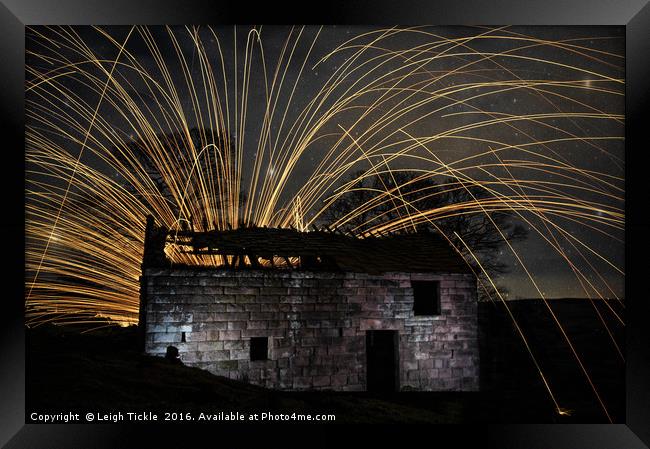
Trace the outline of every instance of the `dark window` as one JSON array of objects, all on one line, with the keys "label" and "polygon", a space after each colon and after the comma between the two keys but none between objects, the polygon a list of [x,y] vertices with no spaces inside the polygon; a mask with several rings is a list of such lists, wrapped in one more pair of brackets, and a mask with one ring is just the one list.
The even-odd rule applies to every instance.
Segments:
[{"label": "dark window", "polygon": [[419,316],[440,315],[440,306],[439,283],[438,281],[412,281],[411,284],[413,289],[414,301],[414,315]]},{"label": "dark window", "polygon": [[181,342],[186,342],[186,333],[184,332],[182,332],[181,338]]},{"label": "dark window", "polygon": [[252,337],[250,341],[250,361],[261,360],[268,360],[268,337]]}]

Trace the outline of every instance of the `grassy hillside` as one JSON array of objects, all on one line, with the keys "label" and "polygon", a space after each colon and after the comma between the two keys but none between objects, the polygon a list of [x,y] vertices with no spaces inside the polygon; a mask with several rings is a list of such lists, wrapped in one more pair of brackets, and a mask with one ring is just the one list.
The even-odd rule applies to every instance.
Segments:
[{"label": "grassy hillside", "polygon": [[[606,417],[589,382],[595,387],[614,422],[625,422],[625,365],[613,341],[624,356],[625,329],[614,313],[623,319],[624,309],[617,301],[594,301],[575,299],[556,299],[547,301],[571,344],[571,348],[545,304],[540,300],[521,300],[509,302],[508,306],[523,332],[536,359],[561,407],[573,411],[573,415],[566,419],[570,422],[606,422]],[[512,320],[505,312],[502,304],[481,304],[480,315],[482,370],[484,387],[510,394],[525,394],[530,391],[549,397],[529,353],[525,349],[521,338],[512,325]],[[578,363],[576,353],[587,373],[589,380]]]}]

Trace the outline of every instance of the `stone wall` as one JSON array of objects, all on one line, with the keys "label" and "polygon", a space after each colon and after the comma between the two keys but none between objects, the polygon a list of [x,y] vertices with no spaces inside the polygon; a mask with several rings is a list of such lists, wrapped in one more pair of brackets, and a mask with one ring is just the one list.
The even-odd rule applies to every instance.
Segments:
[{"label": "stone wall", "polygon": [[[177,346],[184,364],[202,368],[219,375],[277,389],[325,389],[362,392],[366,387],[366,366],[365,339],[367,330],[397,330],[399,335],[399,387],[403,390],[477,390],[479,385],[476,283],[472,275],[388,273],[380,275],[270,270],[146,269],[142,281],[146,303],[146,353],[163,356],[168,345]],[[433,316],[414,316],[411,280],[438,280],[440,286],[441,314]],[[269,337],[269,360],[250,361],[250,337]]]}]

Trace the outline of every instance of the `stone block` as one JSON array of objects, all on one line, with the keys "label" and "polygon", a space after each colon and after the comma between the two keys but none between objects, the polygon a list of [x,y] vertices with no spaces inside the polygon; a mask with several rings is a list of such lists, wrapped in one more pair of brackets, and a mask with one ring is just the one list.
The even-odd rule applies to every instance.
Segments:
[{"label": "stone block", "polygon": [[230,321],[228,322],[227,323],[227,330],[242,330],[247,328],[247,322],[245,321]]},{"label": "stone block", "polygon": [[217,350],[222,350],[223,348],[223,342],[205,341],[201,341],[203,342],[198,342],[197,347],[197,351],[203,352]]},{"label": "stone block", "polygon": [[205,362],[210,362],[226,360],[230,360],[230,351],[224,350],[214,350],[208,351],[203,352],[201,360]]},{"label": "stone block", "polygon": [[284,337],[287,331],[284,329],[247,329],[240,332],[242,337],[242,338],[259,337]]},{"label": "stone block", "polygon": [[[212,301],[213,305],[214,303],[219,304],[230,304],[235,303],[236,296],[234,295],[217,295],[213,297]],[[214,311],[218,311],[220,310],[216,310]]]},{"label": "stone block", "polygon": [[[473,366],[473,362],[470,358],[464,357],[459,357],[461,358],[456,358],[450,359],[450,363],[449,364],[450,368],[465,368]],[[462,369],[458,375],[462,376]]]},{"label": "stone block", "polygon": [[171,324],[167,326],[166,332],[169,333],[186,332],[191,332],[192,330],[192,325],[190,324]]},{"label": "stone block", "polygon": [[260,292],[261,295],[276,296],[274,297],[287,295],[288,288],[278,287],[264,287]]},{"label": "stone block", "polygon": [[181,337],[180,333],[153,333],[153,343],[176,343],[181,341]]},{"label": "stone block", "polygon": [[250,351],[246,349],[234,349],[230,351],[230,357],[228,358],[235,360],[249,360],[250,358]]},{"label": "stone block", "polygon": [[265,282],[263,277],[256,277],[250,276],[248,277],[239,279],[239,284],[243,287],[261,287],[265,286]]},{"label": "stone block", "polygon": [[231,330],[229,331],[219,331],[219,340],[240,340],[242,337],[242,332],[238,330]]},{"label": "stone block", "polygon": [[331,381],[330,376],[326,375],[322,375],[320,376],[314,376],[313,381],[313,386],[316,387],[320,387],[329,386],[331,385]]},{"label": "stone block", "polygon": [[279,312],[252,312],[250,316],[250,320],[282,320],[286,318],[286,314]]},{"label": "stone block", "polygon": [[268,321],[261,321],[251,320],[246,322],[246,329],[267,329],[268,327]]},{"label": "stone block", "polygon": [[[222,303],[216,303],[208,304],[207,309],[208,307],[208,312],[217,313],[221,313],[226,312],[227,308],[227,302],[225,301]],[[223,299],[223,297],[220,298]]]},{"label": "stone block", "polygon": [[298,389],[307,389],[312,387],[313,386],[312,379],[311,377],[305,377],[299,376],[301,377],[294,377],[293,380],[293,388]]},{"label": "stone block", "polygon": [[216,365],[217,369],[224,370],[237,370],[239,365],[237,360],[224,360],[216,363]]},{"label": "stone block", "polygon": [[258,304],[262,302],[269,302],[268,298],[258,295],[249,295],[239,294],[241,295],[236,295],[236,302],[240,304]]},{"label": "stone block", "polygon": [[434,360],[432,359],[426,359],[422,360],[418,360],[418,368],[421,370],[432,369],[434,366]]},{"label": "stone block", "polygon": [[[209,322],[205,323],[203,328],[207,331],[223,330],[227,330],[227,328],[228,322],[224,321],[217,321],[213,322]],[[219,337],[214,337],[212,338],[216,339]]]},{"label": "stone block", "polygon": [[330,385],[333,387],[338,387],[343,386],[347,384],[348,376],[344,373],[342,374],[335,374],[330,377]]},{"label": "stone block", "polygon": [[249,295],[256,296],[260,293],[260,289],[256,287],[224,287],[223,293],[227,295],[234,295],[238,296],[243,295]]},{"label": "stone block", "polygon": [[411,370],[407,371],[407,380],[411,381],[415,381],[420,379],[420,371],[418,370]]},{"label": "stone block", "polygon": [[408,371],[417,370],[418,368],[418,361],[404,361],[403,364],[403,369]]},{"label": "stone block", "polygon": [[[263,283],[264,287],[281,287],[283,286],[283,280],[278,278],[274,278],[266,277],[263,279]],[[267,289],[265,288],[262,292],[266,291]]]},{"label": "stone block", "polygon": [[281,320],[277,321],[268,321],[268,328],[271,329],[287,329],[289,326],[289,322],[285,320],[279,321]]},{"label": "stone block", "polygon": [[235,312],[245,312],[245,308],[244,304],[226,304],[226,310],[224,310],[228,313]]},{"label": "stone block", "polygon": [[238,349],[242,349],[246,347],[247,347],[247,345],[246,341],[242,340],[229,340],[223,342],[223,348],[229,350]]},{"label": "stone block", "polygon": [[280,297],[280,302],[282,303],[299,304],[303,302],[303,298],[300,296],[293,296],[285,295]]},{"label": "stone block", "polygon": [[215,321],[247,321],[249,318],[249,312],[234,312],[230,313],[226,312],[227,313],[215,314]]},{"label": "stone block", "polygon": [[[163,333],[167,332],[167,325],[163,324],[149,324],[147,327],[147,332],[150,333]],[[150,319],[150,323],[154,320],[149,318]]]},{"label": "stone block", "polygon": [[198,342],[205,341],[207,338],[207,333],[203,331],[204,332],[187,332],[186,335],[186,341],[189,342]]},{"label": "stone block", "polygon": [[265,304],[270,304],[274,312],[278,307],[278,305],[281,301],[281,295],[260,295],[254,298],[254,302],[260,305],[260,309]]}]

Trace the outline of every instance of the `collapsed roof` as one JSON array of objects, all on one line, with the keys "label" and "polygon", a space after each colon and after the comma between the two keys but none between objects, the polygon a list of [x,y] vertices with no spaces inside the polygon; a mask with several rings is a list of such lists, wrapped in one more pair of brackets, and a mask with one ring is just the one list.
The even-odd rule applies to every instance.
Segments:
[{"label": "collapsed roof", "polygon": [[259,258],[273,261],[274,258],[299,258],[298,268],[316,270],[330,270],[368,273],[405,272],[472,273],[467,264],[448,242],[437,234],[429,233],[398,234],[360,238],[323,230],[308,232],[303,232],[292,229],[286,229],[253,227],[230,230],[199,232],[183,231],[169,234],[169,238],[179,244],[191,247],[190,252],[197,254],[248,257],[257,266]]}]

